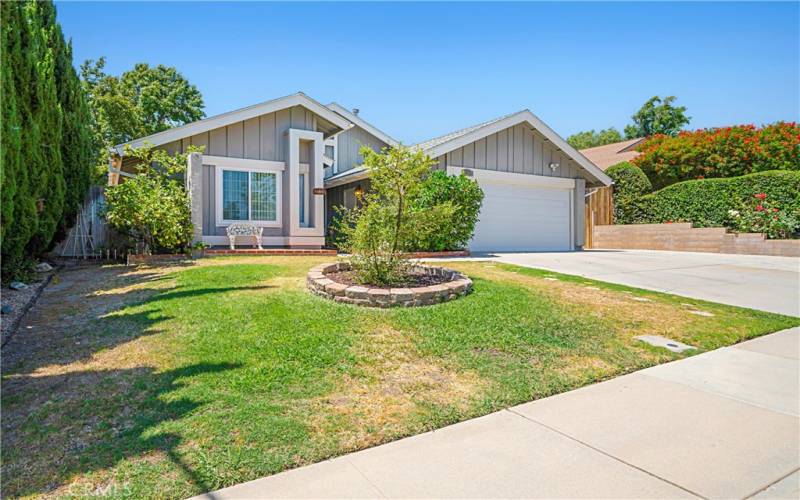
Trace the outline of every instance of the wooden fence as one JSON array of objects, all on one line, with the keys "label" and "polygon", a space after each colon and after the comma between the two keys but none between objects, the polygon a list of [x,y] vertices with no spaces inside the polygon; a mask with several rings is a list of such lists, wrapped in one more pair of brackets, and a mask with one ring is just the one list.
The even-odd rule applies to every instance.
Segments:
[{"label": "wooden fence", "polygon": [[609,225],[613,224],[613,186],[600,188],[586,199],[585,208],[585,243],[584,248],[593,248],[594,244],[594,227],[597,225]]}]

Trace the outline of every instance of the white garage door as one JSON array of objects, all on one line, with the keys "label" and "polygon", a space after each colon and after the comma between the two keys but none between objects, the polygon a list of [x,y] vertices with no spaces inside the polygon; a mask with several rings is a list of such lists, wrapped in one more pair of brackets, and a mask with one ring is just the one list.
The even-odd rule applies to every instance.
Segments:
[{"label": "white garage door", "polygon": [[479,180],[485,196],[473,239],[469,247],[471,251],[479,252],[496,251],[555,251],[572,250],[572,215],[570,190],[535,186],[518,185]]}]

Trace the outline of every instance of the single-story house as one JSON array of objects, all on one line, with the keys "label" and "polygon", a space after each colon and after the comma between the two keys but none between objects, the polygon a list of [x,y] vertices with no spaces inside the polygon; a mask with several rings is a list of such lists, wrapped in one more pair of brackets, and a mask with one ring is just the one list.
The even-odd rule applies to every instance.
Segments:
[{"label": "single-story house", "polygon": [[641,154],[635,148],[645,139],[641,138],[637,138],[628,140],[580,150],[580,153],[602,170],[605,171],[612,166],[622,162],[629,162]]},{"label": "single-story house", "polygon": [[[263,228],[262,245],[317,249],[325,244],[326,224],[333,205],[354,205],[358,191],[368,188],[368,173],[357,150],[364,144],[376,150],[397,145],[397,141],[360,117],[357,110],[350,111],[335,103],[325,106],[301,92],[181,126],[119,145],[109,167],[109,184],[114,184],[132,172],[130,161],[124,157],[124,146],[138,147],[147,144],[172,152],[185,151],[191,145],[204,147],[203,153],[189,155],[187,177],[196,240],[212,245],[227,245],[226,227],[233,222],[248,221]],[[474,251],[516,251],[571,250],[582,247],[584,236],[584,199],[588,189],[611,185],[611,179],[527,109],[413,145],[436,160],[436,167],[454,175],[466,175],[475,179],[485,191],[485,197],[470,249]]]}]

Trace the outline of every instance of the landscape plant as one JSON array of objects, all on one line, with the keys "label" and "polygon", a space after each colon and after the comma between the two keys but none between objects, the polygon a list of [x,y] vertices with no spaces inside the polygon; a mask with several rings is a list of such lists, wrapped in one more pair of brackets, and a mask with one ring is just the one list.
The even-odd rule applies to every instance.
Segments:
[{"label": "landscape plant", "polygon": [[628,162],[622,162],[608,168],[606,172],[614,182],[613,188],[614,216],[614,221],[626,221],[635,218],[635,211],[637,207],[636,201],[642,196],[652,191],[652,186],[646,175],[636,166]]},{"label": "landscape plant", "polygon": [[649,178],[656,189],[681,181],[709,178],[734,177],[756,172],[772,170],[800,170],[800,125],[794,122],[778,122],[760,128],[750,125],[746,125],[682,132],[675,137],[655,134],[637,147],[641,154],[632,160]]},{"label": "landscape plant", "polygon": [[30,1],[1,3],[0,70],[2,89],[2,122],[0,134],[0,180],[2,195],[0,234],[2,253],[2,279],[6,281],[25,276],[33,259],[50,248],[55,238],[64,233],[68,225],[72,223],[89,185],[91,168],[96,150],[91,132],[92,120],[76,73],[72,65],[72,47],[65,39],[56,18],[56,9],[51,1]]},{"label": "landscape plant", "polygon": [[749,233],[764,233],[768,238],[779,239],[794,237],[800,228],[800,210],[782,207],[770,200],[767,192],[755,193],[750,200],[740,210],[732,209],[728,211],[731,221],[730,226],[738,232]]},{"label": "landscape plant", "polygon": [[144,248],[145,253],[171,251],[183,251],[188,248],[193,234],[191,219],[189,197],[182,178],[186,168],[188,154],[198,149],[190,147],[187,153],[170,155],[163,150],[145,147],[137,149],[127,147],[125,156],[137,160],[137,171],[135,177],[128,178],[120,184],[106,188],[107,206],[105,216],[108,224],[121,233],[129,237],[132,243]]},{"label": "landscape plant", "polygon": [[420,191],[424,178],[435,162],[421,151],[399,146],[377,152],[367,147],[361,147],[365,167],[370,171],[371,190],[363,195],[363,202],[359,208],[351,212],[337,228],[341,232],[342,250],[352,254],[350,261],[356,279],[361,283],[377,285],[403,284],[408,278],[410,264],[404,254],[412,249],[414,241],[429,238],[431,234],[441,229],[453,216],[454,206],[450,201],[434,204],[423,210],[415,210],[413,204]]},{"label": "landscape plant", "polygon": [[[766,232],[769,237],[785,237],[797,234],[800,229],[800,171],[782,171],[761,172],[737,177],[719,179],[706,179],[680,182],[627,202],[632,205],[621,210],[625,217],[614,221],[620,224],[678,222],[690,222],[696,227],[727,227],[735,231],[748,232]],[[778,208],[769,221],[763,219],[766,211],[757,209],[759,205],[771,209]],[[763,196],[762,203],[755,203],[755,195]]]},{"label": "landscape plant", "polygon": [[471,239],[479,216],[484,194],[477,182],[472,178],[462,175],[447,175],[445,171],[437,170],[429,173],[425,178],[412,204],[415,211],[427,211],[446,203],[451,203],[454,209],[449,220],[444,220],[442,225],[437,230],[424,233],[414,233],[411,244],[414,249],[420,251],[436,251],[459,250],[465,248]]}]

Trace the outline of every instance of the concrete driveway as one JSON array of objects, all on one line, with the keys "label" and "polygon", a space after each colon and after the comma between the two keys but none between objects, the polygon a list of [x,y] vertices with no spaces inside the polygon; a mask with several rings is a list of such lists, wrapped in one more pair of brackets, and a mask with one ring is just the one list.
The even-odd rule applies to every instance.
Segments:
[{"label": "concrete driveway", "polygon": [[640,498],[799,498],[800,487],[800,327],[662,365],[398,441],[203,495],[203,499],[278,498]]},{"label": "concrete driveway", "polygon": [[800,316],[800,259],[784,257],[636,250],[589,250],[584,252],[544,253],[518,253],[496,254],[493,258],[505,262],[642,288],[716,302],[796,316]]}]

